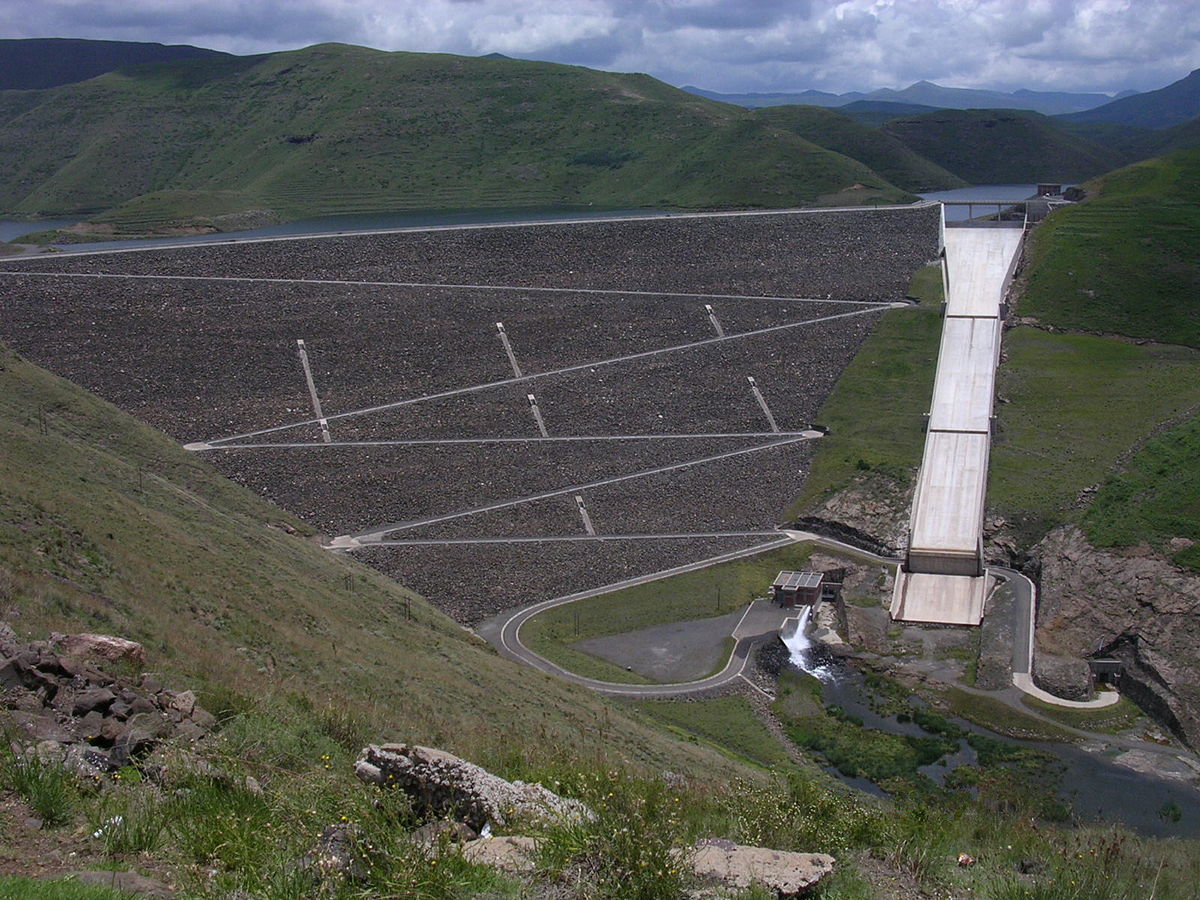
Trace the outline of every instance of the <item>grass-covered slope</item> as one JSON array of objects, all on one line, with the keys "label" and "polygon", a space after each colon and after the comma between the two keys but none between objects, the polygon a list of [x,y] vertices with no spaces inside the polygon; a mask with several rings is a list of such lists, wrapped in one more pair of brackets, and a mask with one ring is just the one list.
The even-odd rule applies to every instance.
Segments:
[{"label": "grass-covered slope", "polygon": [[944,296],[940,266],[930,265],[916,273],[909,291],[921,304],[887,312],[846,369],[821,410],[818,421],[831,430],[818,444],[804,491],[789,510],[789,515],[814,511],[835,492],[865,478],[880,478],[902,489],[906,488],[920,462],[924,443],[924,417],[929,411],[942,326],[941,305]]},{"label": "grass-covered slope", "polygon": [[793,133],[818,145],[861,161],[890,182],[904,189],[918,192],[949,189],[966,186],[966,182],[916,153],[891,135],[867,126],[837,111],[808,106],[778,106],[758,111],[757,116],[775,128]]},{"label": "grass-covered slope", "polygon": [[1175,563],[1200,571],[1200,416],[1194,415],[1181,425],[1149,443],[1103,486],[1084,519],[1084,529],[1098,546],[1126,547],[1146,541],[1165,551]]},{"label": "grass-covered slope", "polygon": [[54,377],[0,347],[0,613],[20,634],[43,638],[50,630],[115,633],[145,643],[150,666],[178,687],[194,687],[216,708],[228,695],[301,694],[310,703],[369,722],[372,738],[414,740],[480,758],[505,751],[511,734],[522,734],[522,752],[535,759],[572,751],[699,772],[717,759],[636,723],[592,694],[508,662],[414,595],[372,569],[317,547],[306,525],[217,474],[160,434],[61,378]]},{"label": "grass-covered slope", "polygon": [[379,51],[330,43],[284,53],[145,66],[44,92],[0,92],[0,211],[26,215],[114,210],[103,219],[118,226],[150,227],[186,217],[193,209],[222,226],[220,216],[256,210],[282,218],[370,210],[561,206],[781,206],[845,201],[844,192],[859,183],[858,202],[908,198],[862,164],[765,125],[747,110],[700,98],[650,78],[540,62]]},{"label": "grass-covered slope", "polygon": [[992,458],[988,504],[1014,522],[1030,543],[1061,522],[1080,522],[1092,540],[1103,547],[1148,544],[1184,565],[1197,565],[1186,541],[1199,538],[1200,487],[1191,474],[1200,469],[1194,418],[1200,407],[1200,200],[1200,149],[1132,165],[1088,185],[1089,200],[1056,212],[1031,235],[1016,312],[1041,328],[1019,327],[1005,335],[1007,363],[999,369],[999,431]]},{"label": "grass-covered slope", "polygon": [[1087,186],[1092,196],[1085,202],[1056,213],[1034,235],[1029,248],[1028,282],[1020,307],[1022,314],[1057,328],[1113,333],[1200,348],[1200,183],[1200,148],[1140,163],[1112,173]]},{"label": "grass-covered slope", "polygon": [[1070,183],[1094,177],[1124,164],[1129,159],[1118,151],[1067,133],[1048,118],[1031,112],[1007,110],[943,110],[938,112],[892,120],[883,127],[884,132],[901,141],[914,151],[968,182],[975,184],[1051,181]]},{"label": "grass-covered slope", "polygon": [[1055,333],[1022,326],[1005,334],[1006,363],[998,369],[999,422],[992,453],[988,495],[988,506],[1014,524],[1022,537],[1032,545],[1056,525],[1078,521],[1086,508],[1087,490],[1103,482],[1128,454],[1162,423],[1174,421],[1200,403],[1200,352],[1173,345],[1138,345],[1118,338]]}]

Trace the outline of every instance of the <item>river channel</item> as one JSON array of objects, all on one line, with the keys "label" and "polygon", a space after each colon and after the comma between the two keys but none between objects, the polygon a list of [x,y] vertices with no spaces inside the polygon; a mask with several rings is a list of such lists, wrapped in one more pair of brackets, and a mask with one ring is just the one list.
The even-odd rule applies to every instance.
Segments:
[{"label": "river channel", "polygon": [[[1100,749],[1108,735],[1096,735],[1093,752],[1079,745],[1057,742],[1023,741],[1007,737],[957,717],[947,716],[948,721],[968,732],[1044,752],[1062,761],[1057,783],[1059,796],[1069,803],[1075,818],[1082,822],[1117,822],[1146,835],[1188,837],[1200,836],[1200,793],[1193,784],[1142,773],[1112,761],[1113,751]],[[832,656],[825,648],[808,640],[797,642],[794,633],[783,638],[799,668],[819,678],[822,684],[822,699],[826,707],[838,706],[845,714],[860,721],[865,728],[910,737],[929,737],[928,733],[913,721],[901,721],[897,715],[881,715],[872,705],[872,694],[864,676],[850,665]],[[978,764],[976,750],[962,737],[957,750],[919,771],[939,785],[956,766]],[[878,787],[862,778],[847,778],[830,766],[829,772],[852,786],[876,794],[882,794]],[[915,696],[909,699],[914,707],[924,703]]]}]

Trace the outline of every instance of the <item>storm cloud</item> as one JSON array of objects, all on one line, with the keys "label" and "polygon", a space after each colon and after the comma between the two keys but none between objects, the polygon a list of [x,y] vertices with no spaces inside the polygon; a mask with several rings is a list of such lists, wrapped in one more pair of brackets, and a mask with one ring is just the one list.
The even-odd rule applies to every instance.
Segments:
[{"label": "storm cloud", "polygon": [[188,43],[238,53],[264,52],[335,40],[390,50],[434,51],[476,55],[493,52],[613,70],[646,72],[674,84],[692,84],[719,91],[865,90],[904,86],[920,78],[956,86],[1009,90],[1017,88],[1107,91],[1159,88],[1200,65],[1200,19],[1191,0],[849,0],[412,0],[205,0],[40,0],[38,4],[0,0],[0,37],[72,37]]}]

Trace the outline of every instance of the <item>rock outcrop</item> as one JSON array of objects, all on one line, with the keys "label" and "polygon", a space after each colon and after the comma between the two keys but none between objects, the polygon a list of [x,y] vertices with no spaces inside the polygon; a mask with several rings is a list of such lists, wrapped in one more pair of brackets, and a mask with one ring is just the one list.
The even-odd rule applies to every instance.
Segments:
[{"label": "rock outcrop", "polygon": [[[853,485],[842,490],[827,499],[814,513],[816,517],[845,525],[869,536],[885,547],[897,548],[906,546],[908,540],[909,522],[913,485],[902,486],[888,476],[872,472],[866,472],[855,477]],[[871,547],[872,552],[878,552],[879,548]]]},{"label": "rock outcrop", "polygon": [[514,821],[558,821],[590,818],[591,812],[579,801],[560,797],[539,784],[507,781],[450,753],[432,748],[400,744],[369,745],[354,766],[360,780],[387,789],[401,789],[410,797],[415,811],[425,819],[452,818],[480,831],[488,824],[503,826]]},{"label": "rock outcrop", "polygon": [[803,896],[834,871],[834,857],[823,854],[798,853],[744,846],[722,839],[706,839],[697,843],[690,856],[691,866],[697,877],[737,890],[746,890],[756,886],[773,894],[782,900]]},{"label": "rock outcrop", "polygon": [[[1116,657],[1126,664],[1121,690],[1193,747],[1200,747],[1200,636],[1200,576],[1190,575],[1154,555],[1096,549],[1078,528],[1066,525],[1051,532],[1035,549],[1043,563],[1036,637],[1040,652],[1079,659],[1095,656]],[[1070,674],[1057,667],[1054,674],[1055,684],[1045,688],[1056,692],[1069,689]],[[1039,678],[1046,674],[1046,663],[1040,664]],[[1076,669],[1075,681],[1082,679],[1082,670]]]},{"label": "rock outcrop", "polygon": [[197,705],[194,693],[168,690],[147,674],[128,679],[114,676],[93,664],[97,660],[137,662],[145,660],[143,647],[135,642],[104,635],[56,635],[54,644],[44,641],[21,643],[8,626],[0,622],[0,724],[7,725],[19,744],[35,748],[42,758],[61,761],[82,775],[97,775],[129,765],[163,741],[177,739],[196,741],[216,725],[216,718]]},{"label": "rock outcrop", "polygon": [[493,867],[510,874],[519,875],[535,871],[536,840],[530,837],[518,836],[501,836],[492,838],[482,838],[466,843],[463,848],[463,855],[469,862]]},{"label": "rock outcrop", "polygon": [[[538,784],[509,782],[447,752],[426,747],[398,744],[368,745],[354,767],[360,780],[386,790],[403,790],[412,801],[414,811],[431,822],[408,837],[431,852],[441,844],[461,840],[461,853],[470,862],[490,866],[519,877],[535,873],[538,838],[518,835],[490,836],[490,826],[594,821],[593,811],[577,800],[562,798]],[[694,847],[671,850],[677,861],[691,869],[699,882],[726,890],[763,889],[782,900],[803,896],[834,871],[834,858],[823,854],[796,853],[739,845],[731,841],[716,838],[699,841]],[[304,869],[320,874],[351,874],[353,836],[344,825],[328,828],[316,847],[300,861]],[[486,835],[476,839],[475,830]]]}]

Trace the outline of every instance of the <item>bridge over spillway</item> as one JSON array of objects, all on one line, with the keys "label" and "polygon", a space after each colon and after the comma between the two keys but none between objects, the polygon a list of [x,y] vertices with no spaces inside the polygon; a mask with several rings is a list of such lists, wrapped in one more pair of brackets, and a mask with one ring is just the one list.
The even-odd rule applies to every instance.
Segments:
[{"label": "bridge over spillway", "polygon": [[979,625],[989,585],[983,559],[982,540],[996,367],[999,359],[1004,298],[1019,256],[1027,219],[1006,221],[1003,216],[982,222],[975,220],[947,224],[943,205],[941,259],[946,298],[944,321],[924,449],[911,511],[910,534],[905,560],[897,575],[891,607],[893,620],[962,625]]}]

